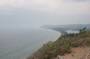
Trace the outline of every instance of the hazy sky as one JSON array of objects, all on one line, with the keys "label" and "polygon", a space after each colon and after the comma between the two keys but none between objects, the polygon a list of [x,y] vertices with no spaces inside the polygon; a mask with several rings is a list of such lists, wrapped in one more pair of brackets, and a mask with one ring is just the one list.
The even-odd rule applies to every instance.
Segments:
[{"label": "hazy sky", "polygon": [[68,24],[89,24],[90,22],[90,0],[0,0],[0,27],[15,27],[13,26],[20,27],[35,27],[45,25],[53,25]]}]

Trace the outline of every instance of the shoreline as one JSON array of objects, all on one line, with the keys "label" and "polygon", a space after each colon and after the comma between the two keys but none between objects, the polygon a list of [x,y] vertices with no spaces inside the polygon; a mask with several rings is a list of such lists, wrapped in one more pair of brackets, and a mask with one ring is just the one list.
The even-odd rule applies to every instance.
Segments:
[{"label": "shoreline", "polygon": [[[85,47],[90,47],[90,34],[89,36],[90,32],[90,31],[82,31],[79,33],[75,33],[65,34],[58,37],[60,38],[57,38],[57,40],[53,42],[51,41],[45,44],[38,50],[33,54],[31,54],[33,55],[27,58],[28,59],[53,59],[57,57],[58,55],[62,56],[68,55],[68,53],[70,56],[71,57],[67,59],[71,59],[70,58],[72,59],[74,58],[72,58],[74,54],[73,55],[70,55],[71,54],[72,54],[73,49],[76,53],[77,53],[75,57],[74,59],[78,59],[82,58],[80,57],[81,55],[86,53],[87,52],[84,52],[88,50],[86,50],[87,48]],[[79,58],[75,58],[77,57],[77,55],[79,55],[80,53],[80,56],[78,56]],[[85,49],[85,51],[84,51],[83,49]],[[67,57],[69,56],[65,56]],[[82,52],[84,53],[81,53]]]}]

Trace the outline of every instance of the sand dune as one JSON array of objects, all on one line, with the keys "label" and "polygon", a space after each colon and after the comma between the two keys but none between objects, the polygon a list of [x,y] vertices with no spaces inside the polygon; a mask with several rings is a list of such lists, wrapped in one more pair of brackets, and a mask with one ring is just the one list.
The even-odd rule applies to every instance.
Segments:
[{"label": "sand dune", "polygon": [[64,57],[63,55],[64,59],[90,59],[90,48],[86,47],[79,47],[77,48],[72,48],[72,53],[70,54],[66,54]]}]

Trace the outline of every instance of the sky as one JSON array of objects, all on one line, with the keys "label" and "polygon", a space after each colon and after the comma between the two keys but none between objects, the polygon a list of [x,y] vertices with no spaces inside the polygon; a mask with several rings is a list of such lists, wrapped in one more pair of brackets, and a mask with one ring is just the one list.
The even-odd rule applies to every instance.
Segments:
[{"label": "sky", "polygon": [[11,27],[39,27],[45,25],[57,25],[72,24],[90,24],[90,0],[0,0],[0,27],[8,27],[6,28]]}]

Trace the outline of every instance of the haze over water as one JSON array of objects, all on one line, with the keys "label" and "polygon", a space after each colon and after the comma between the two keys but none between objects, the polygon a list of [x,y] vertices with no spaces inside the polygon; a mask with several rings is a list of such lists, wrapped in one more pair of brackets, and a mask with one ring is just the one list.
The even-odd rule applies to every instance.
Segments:
[{"label": "haze over water", "polygon": [[56,40],[60,35],[59,33],[54,31],[42,29],[20,29],[22,30],[18,29],[16,30],[15,29],[11,30],[1,30],[0,33],[0,59],[20,59],[24,58],[22,59],[27,58],[25,57],[30,55],[43,45],[45,42],[52,41]]},{"label": "haze over water", "polygon": [[[41,29],[40,30],[40,26],[47,25],[57,25],[74,24],[90,24],[90,0],[0,0],[0,59],[18,59],[22,58],[21,59],[30,54],[34,51],[38,49],[40,46],[41,48],[42,43],[44,43],[50,40],[56,40],[56,39],[59,34],[58,32],[53,31],[49,30]],[[38,27],[39,29],[37,29]]]}]

